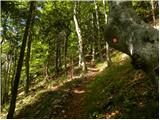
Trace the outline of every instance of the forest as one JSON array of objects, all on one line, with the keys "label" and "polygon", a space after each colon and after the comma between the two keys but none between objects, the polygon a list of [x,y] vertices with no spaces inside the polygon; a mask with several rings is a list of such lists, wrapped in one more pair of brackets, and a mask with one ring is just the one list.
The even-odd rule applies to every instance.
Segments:
[{"label": "forest", "polygon": [[48,0],[32,1],[18,0],[16,1],[1,1],[1,29],[0,33],[1,53],[1,113],[0,117],[3,119],[158,119],[159,117],[159,0],[138,1],[134,0],[128,1],[121,0],[115,1],[98,0],[86,1],[55,0],[55,1]]}]

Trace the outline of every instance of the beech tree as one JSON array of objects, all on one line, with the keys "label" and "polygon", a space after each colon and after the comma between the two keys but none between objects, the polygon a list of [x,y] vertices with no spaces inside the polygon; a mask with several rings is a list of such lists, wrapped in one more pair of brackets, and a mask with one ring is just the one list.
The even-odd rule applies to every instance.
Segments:
[{"label": "beech tree", "polygon": [[96,1],[97,0],[94,0],[95,9],[96,17],[96,23],[98,24],[96,24],[98,35],[97,39],[99,40],[97,40],[98,48],[101,62],[103,60],[102,51],[101,45],[100,32],[99,19],[98,11],[98,7]]},{"label": "beech tree", "polygon": [[75,24],[77,34],[78,38],[79,48],[79,64],[82,68],[82,71],[85,72],[86,72],[87,68],[86,67],[85,59],[83,49],[83,41],[81,33],[81,30],[78,23],[77,16],[77,10],[76,12],[77,6],[77,2],[75,2],[74,11],[74,15],[73,16]]}]

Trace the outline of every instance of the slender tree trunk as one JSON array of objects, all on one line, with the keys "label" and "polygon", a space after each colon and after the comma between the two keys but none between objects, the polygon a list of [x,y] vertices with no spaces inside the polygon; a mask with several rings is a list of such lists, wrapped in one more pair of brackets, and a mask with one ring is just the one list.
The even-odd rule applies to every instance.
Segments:
[{"label": "slender tree trunk", "polygon": [[56,40],[56,60],[55,58],[56,62],[56,76],[59,76],[59,37],[57,37]]},{"label": "slender tree trunk", "polygon": [[[26,78],[27,76],[26,80],[25,84],[26,82],[25,87],[25,95],[27,96],[29,92],[30,78],[30,72],[29,74],[30,68],[30,63],[29,65],[30,57],[31,48],[32,38],[33,28],[34,24],[35,10],[34,8],[31,20],[31,27],[28,34],[27,50],[26,57],[26,65],[25,63],[26,67]],[[35,5],[34,7],[36,7]]]},{"label": "slender tree trunk", "polygon": [[154,0],[151,0],[152,12],[152,14],[154,26],[156,26],[155,11],[155,9]]},{"label": "slender tree trunk", "polygon": [[98,11],[98,7],[96,1],[97,0],[94,0],[95,7],[96,19],[97,23],[98,37],[98,41],[97,39],[98,43],[98,48],[101,62],[103,60],[102,51],[101,45],[100,32],[99,20]]},{"label": "slender tree trunk", "polygon": [[17,61],[17,51],[18,53],[17,47],[14,51],[14,59],[13,68],[13,72],[11,82],[11,89],[13,87],[13,83],[16,71]]},{"label": "slender tree trunk", "polygon": [[30,2],[30,7],[29,16],[27,20],[26,26],[24,34],[22,43],[21,47],[20,54],[18,62],[18,64],[15,77],[14,82],[14,84],[12,90],[11,100],[9,110],[7,117],[8,119],[12,119],[13,118],[14,110],[15,112],[16,101],[18,89],[19,81],[21,73],[22,65],[23,65],[24,53],[26,45],[26,43],[27,39],[30,26],[32,15],[35,8],[35,2],[33,1]]},{"label": "slender tree trunk", "polygon": [[2,97],[3,95],[2,104],[6,103],[8,95],[7,89],[8,81],[8,77],[9,65],[8,54],[6,58],[6,63],[4,69],[4,75],[3,73],[4,77],[3,78],[4,80],[2,86],[3,84],[3,92]]},{"label": "slender tree trunk", "polygon": [[93,35],[91,36],[93,36],[92,39],[92,60],[91,60],[94,64],[95,60],[95,33],[94,28],[94,24],[93,20],[94,22],[93,12],[91,15],[92,19],[91,24],[92,22],[92,28],[93,32],[92,30]]},{"label": "slender tree trunk", "polygon": [[8,70],[6,80],[7,78],[7,83],[6,96],[6,102],[7,102],[9,98],[9,93],[8,95],[9,91],[9,87],[10,79],[11,67],[12,59],[11,55],[7,56],[9,57],[8,64]]},{"label": "slender tree trunk", "polygon": [[[111,62],[112,63],[109,50],[109,45],[107,41],[106,42],[106,56],[107,66],[110,66]],[[107,20],[106,7],[106,2],[107,1],[103,0],[104,12],[105,20],[105,24],[107,24]]]},{"label": "slender tree trunk", "polygon": [[48,61],[47,64],[45,67],[45,75],[44,73],[45,77],[45,79],[48,83],[48,76],[49,78],[48,71]]},{"label": "slender tree trunk", "polygon": [[96,44],[92,43],[92,61],[94,64],[95,60],[95,45]]},{"label": "slender tree trunk", "polygon": [[65,73],[67,76],[67,49],[68,43],[68,39],[66,38],[65,43],[64,47],[65,45],[64,54],[64,59],[65,69]]},{"label": "slender tree trunk", "polygon": [[67,58],[68,44],[68,38],[70,34],[70,30],[68,29],[66,33],[66,37],[65,41],[64,45],[65,43],[64,48],[64,57],[65,69],[65,73],[67,76]]},{"label": "slender tree trunk", "polygon": [[[8,56],[7,54],[5,67],[4,71],[5,71],[3,75],[6,77],[3,77],[3,81],[1,81],[2,86],[3,85],[1,89],[2,91],[2,95],[1,93],[2,99],[1,97],[2,103],[1,103],[3,106],[4,102],[5,104],[8,99],[8,90],[9,84],[8,86],[9,83],[8,78],[9,74],[8,76],[10,69],[10,61],[8,61]],[[6,26],[8,17],[8,13],[7,13],[3,23],[5,23],[1,26],[3,26],[3,34],[1,42],[0,40],[1,45],[0,48],[2,53],[2,45],[6,37],[6,33],[7,29]]]},{"label": "slender tree trunk", "polygon": [[26,62],[25,67],[26,65],[26,73],[25,86],[25,94],[27,97],[29,90],[29,85],[30,81],[29,70],[30,67],[29,62],[30,58],[31,44],[31,38],[32,40],[31,36],[31,32],[30,30],[28,37],[29,35],[27,46],[26,60]]},{"label": "slender tree trunk", "polygon": [[[59,64],[58,65],[60,73],[61,75],[62,69],[62,53],[61,55],[62,51],[61,43],[60,41],[59,48]],[[61,39],[60,38],[60,40],[61,40]]]},{"label": "slender tree trunk", "polygon": [[[49,70],[51,66],[50,61],[51,63],[51,53],[52,55],[51,51],[51,47],[52,43],[51,45],[51,40],[48,40],[48,50],[47,63],[45,69],[45,80],[48,81],[49,75],[49,73],[50,75]],[[54,63],[55,63],[55,62],[54,61]]]},{"label": "slender tree trunk", "polygon": [[74,74],[74,66],[73,55],[71,57],[71,80],[73,78]]},{"label": "slender tree trunk", "polygon": [[2,105],[6,103],[7,101],[8,103],[9,96],[8,92],[9,94],[9,86],[10,80],[11,66],[12,61],[11,56],[12,55],[7,55],[6,60],[5,68],[4,72],[3,76],[4,75],[3,79],[2,83],[3,81],[2,85],[3,85],[2,97],[3,95],[2,99],[3,97],[2,101]]},{"label": "slender tree trunk", "polygon": [[82,70],[84,74],[87,70],[84,56],[83,49],[83,40],[82,39],[80,27],[79,28],[78,22],[76,16],[76,3],[75,1],[74,12],[74,17],[73,15],[74,19],[75,25],[78,38],[79,42],[79,62],[80,60],[79,64],[82,66]]}]

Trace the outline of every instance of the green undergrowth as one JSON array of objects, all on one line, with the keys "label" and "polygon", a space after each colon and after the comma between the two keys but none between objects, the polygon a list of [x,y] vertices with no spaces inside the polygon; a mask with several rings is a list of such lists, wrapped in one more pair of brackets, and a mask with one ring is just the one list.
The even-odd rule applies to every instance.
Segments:
[{"label": "green undergrowth", "polygon": [[87,112],[87,116],[90,118],[143,118],[158,118],[158,94],[154,87],[155,86],[152,86],[150,81],[152,81],[140,70],[135,70],[130,63],[129,59],[125,60],[122,64],[114,64],[111,66],[103,70],[100,74],[96,76],[95,80],[90,84],[87,87],[89,92],[87,93],[86,94],[86,98],[85,103],[84,105]]}]

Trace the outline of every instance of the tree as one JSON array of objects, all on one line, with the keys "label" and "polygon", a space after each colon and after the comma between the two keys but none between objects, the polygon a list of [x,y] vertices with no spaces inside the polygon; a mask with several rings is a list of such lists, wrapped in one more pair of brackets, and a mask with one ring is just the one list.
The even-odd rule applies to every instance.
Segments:
[{"label": "tree", "polygon": [[[111,62],[110,54],[109,49],[109,45],[107,41],[106,42],[106,55],[107,65],[110,66]],[[104,12],[105,20],[105,24],[107,24],[107,20],[106,7],[106,2],[107,1],[103,0]]]},{"label": "tree", "polygon": [[29,73],[30,69],[30,63],[29,65],[30,57],[31,45],[32,41],[33,31],[34,22],[35,16],[35,9],[34,7],[33,14],[31,20],[31,28],[29,29],[28,38],[27,46],[26,61],[25,65],[26,67],[26,77],[25,81],[26,79],[25,89],[25,93],[27,96],[29,91],[30,77],[30,71]]},{"label": "tree", "polygon": [[94,20],[93,13],[91,14],[92,18],[91,16],[92,29],[92,34],[93,32],[92,39],[92,45],[91,43],[92,47],[92,61],[94,64],[95,60],[95,37],[94,24]]},{"label": "tree", "polygon": [[96,18],[97,26],[98,38],[97,36],[98,41],[97,39],[98,43],[97,42],[98,46],[98,48],[101,62],[103,60],[102,51],[101,45],[100,32],[99,18],[98,11],[98,7],[96,1],[97,0],[94,0],[95,8]]},{"label": "tree", "polygon": [[75,1],[74,8],[74,12],[73,19],[74,17],[75,26],[78,38],[79,48],[79,65],[83,67],[82,68],[83,73],[87,71],[85,70],[87,70],[84,56],[83,47],[83,40],[81,34],[81,30],[78,23],[77,18],[76,14],[77,16],[76,8],[77,4]]},{"label": "tree", "polygon": [[132,63],[135,68],[144,70],[152,79],[154,83],[158,84],[157,80],[155,78],[155,71],[154,71],[158,66],[159,57],[158,56],[158,47],[159,41],[158,30],[155,29],[141,20],[136,14],[134,10],[132,8],[132,4],[131,2],[121,1],[109,1],[109,14],[108,23],[105,28],[105,38],[107,42],[108,42],[110,46],[127,54],[132,58]]},{"label": "tree", "polygon": [[24,57],[24,53],[26,45],[28,34],[30,27],[31,20],[33,16],[33,12],[35,8],[35,3],[36,2],[32,1],[30,3],[30,9],[28,19],[27,21],[25,30],[22,43],[21,48],[20,54],[17,67],[16,73],[13,86],[12,91],[11,90],[12,94],[10,104],[9,112],[8,113],[7,118],[11,119],[12,117],[13,119],[14,110],[15,112],[16,101],[18,89],[19,81],[21,73],[22,66]]},{"label": "tree", "polygon": [[154,0],[151,0],[152,12],[153,22],[155,27],[156,23],[155,24],[156,20],[155,17],[156,19],[155,14],[155,9]]}]

